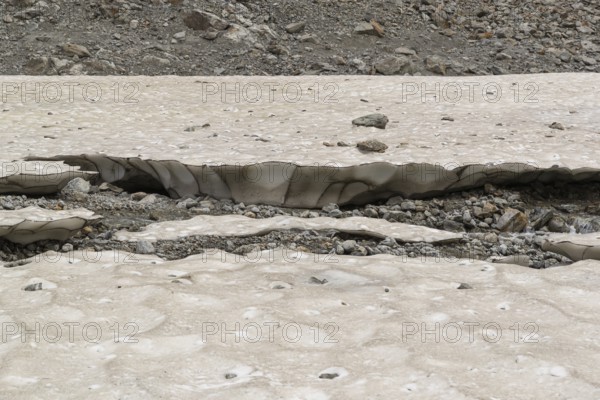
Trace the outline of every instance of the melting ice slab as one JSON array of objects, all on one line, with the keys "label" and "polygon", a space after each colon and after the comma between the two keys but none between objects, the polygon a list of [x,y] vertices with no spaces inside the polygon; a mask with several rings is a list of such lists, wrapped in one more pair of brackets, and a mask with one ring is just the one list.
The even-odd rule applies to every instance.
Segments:
[{"label": "melting ice slab", "polygon": [[120,231],[115,234],[116,240],[173,240],[194,235],[229,236],[244,236],[263,235],[272,231],[281,230],[328,230],[332,229],[344,232],[372,236],[379,238],[391,237],[402,242],[419,242],[440,243],[457,241],[462,238],[462,234],[439,230],[431,228],[401,223],[393,223],[383,220],[364,217],[353,217],[338,219],[326,217],[306,218],[283,216],[261,219],[255,219],[239,215],[232,215],[214,216],[202,215],[186,220],[161,222],[148,225],[138,232]]},{"label": "melting ice slab", "polygon": [[600,260],[600,232],[594,232],[596,233],[580,234],[552,234],[544,243],[542,248],[547,251],[551,251],[565,256],[575,261],[589,259]]},{"label": "melting ice slab", "polygon": [[5,193],[30,193],[39,194],[54,193],[60,190],[71,180],[78,177],[88,179],[98,173],[91,171],[81,171],[78,166],[72,166],[59,162],[37,161],[0,161],[0,194]]},{"label": "melting ice slab", "polygon": [[[27,159],[55,159],[97,170],[105,181],[133,185],[157,183],[175,197],[202,194],[239,201],[298,207],[319,207],[331,202],[341,204],[364,203],[396,194],[418,197],[482,185],[486,182],[526,183],[535,180],[550,182],[556,180],[587,181],[600,179],[600,117],[599,74],[545,74],[471,77],[388,77],[360,76],[244,77],[54,77],[0,77],[5,92],[0,160]],[[353,126],[351,120],[372,113],[384,113],[389,119],[386,129]],[[355,143],[367,139],[377,139],[389,146],[385,153],[360,152]],[[56,95],[56,87],[64,89]]]},{"label": "melting ice slab", "polygon": [[[259,399],[353,399],[414,397],[419,399],[552,398],[556,392],[569,399],[600,399],[598,357],[600,262],[588,260],[570,266],[539,271],[512,265],[481,262],[410,259],[388,256],[359,257],[331,256],[273,251],[251,259],[218,251],[167,262],[156,257],[108,251],[101,253],[47,253],[22,266],[0,269],[0,297],[3,340],[0,350],[0,398],[40,398],[44,392],[68,393],[71,398],[134,399],[254,398]],[[458,290],[460,283],[468,283],[474,289]]]},{"label": "melting ice slab", "polygon": [[55,211],[32,206],[16,210],[0,210],[0,237],[13,242],[23,244],[28,244],[36,241],[49,239],[60,240],[65,240],[70,237],[82,228],[88,223],[102,217],[94,215],[94,212],[82,208],[76,209]]}]

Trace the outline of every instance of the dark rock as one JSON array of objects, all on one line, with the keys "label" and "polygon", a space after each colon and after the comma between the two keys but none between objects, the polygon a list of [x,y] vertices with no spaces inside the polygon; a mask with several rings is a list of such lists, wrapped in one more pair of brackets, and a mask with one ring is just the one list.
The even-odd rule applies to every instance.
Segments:
[{"label": "dark rock", "polygon": [[374,139],[371,139],[363,141],[357,143],[357,147],[362,151],[367,152],[375,152],[384,153],[388,146],[382,142],[378,140]]}]

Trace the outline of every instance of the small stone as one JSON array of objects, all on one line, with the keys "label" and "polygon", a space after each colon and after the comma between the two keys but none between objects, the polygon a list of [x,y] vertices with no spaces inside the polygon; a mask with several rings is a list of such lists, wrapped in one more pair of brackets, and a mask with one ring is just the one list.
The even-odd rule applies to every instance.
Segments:
[{"label": "small stone", "polygon": [[230,24],[225,20],[211,13],[205,11],[199,10],[195,10],[183,17],[184,24],[189,28],[196,30],[201,30],[205,31],[212,28],[218,31],[224,30],[228,28]]},{"label": "small stone", "polygon": [[339,208],[337,204],[334,203],[330,203],[322,207],[322,211],[328,213],[334,210],[338,210]]},{"label": "small stone", "polygon": [[415,211],[416,209],[416,205],[414,201],[403,201],[400,205],[402,211]]},{"label": "small stone", "polygon": [[547,224],[547,227],[550,232],[559,233],[566,233],[570,232],[570,230],[564,219],[559,216],[553,216],[555,217],[551,218]]},{"label": "small stone", "polygon": [[303,35],[299,38],[300,42],[318,44],[318,40],[316,36],[315,35],[307,34],[305,35]]},{"label": "small stone", "polygon": [[528,220],[526,215],[520,211],[512,208],[507,208],[496,224],[497,228],[501,231],[506,232],[520,232],[527,226]]},{"label": "small stone", "polygon": [[551,129],[564,130],[564,126],[560,123],[556,122],[554,122],[550,125],[549,126]]},{"label": "small stone", "polygon": [[155,252],[155,249],[153,245],[150,241],[145,240],[141,240],[136,243],[136,253],[141,254],[151,254]]},{"label": "small stone", "polygon": [[101,191],[111,191],[117,193],[122,193],[124,190],[121,188],[117,186],[111,184],[107,182],[103,182],[98,186],[98,190]]},{"label": "small stone", "polygon": [[399,47],[394,50],[394,52],[397,54],[412,56],[414,56],[416,55],[416,51],[412,49],[410,49],[406,47]]},{"label": "small stone", "polygon": [[361,117],[352,120],[352,124],[356,126],[375,127],[380,129],[384,129],[389,121],[389,119],[384,114],[377,113],[371,114]]},{"label": "small stone", "polygon": [[460,285],[456,288],[460,290],[467,289],[473,289],[473,287],[467,283],[460,283]]},{"label": "small stone", "polygon": [[74,246],[70,243],[67,243],[63,245],[61,249],[63,253],[64,252],[69,252],[73,251]]},{"label": "small stone", "polygon": [[285,29],[288,33],[293,34],[301,32],[305,27],[306,23],[307,22],[297,22],[295,23],[291,23],[287,25],[286,25]]},{"label": "small stone", "polygon": [[440,57],[436,56],[428,56],[425,60],[425,68],[429,71],[438,74],[442,75],[446,75],[446,69],[447,67],[445,63]]},{"label": "small stone", "polygon": [[357,242],[354,240],[347,240],[341,243],[342,247],[346,253],[351,253],[357,246]]},{"label": "small stone", "polygon": [[323,278],[324,279],[320,279],[314,276],[311,276],[309,280],[309,283],[322,285],[328,282],[327,279]]},{"label": "small stone", "polygon": [[139,201],[143,199],[147,196],[147,193],[143,192],[136,192],[132,194],[131,195],[131,199],[134,201]]},{"label": "small stone", "polygon": [[[154,204],[158,202],[158,197],[156,194],[152,193],[145,196],[140,200],[139,201],[140,203],[145,204]],[[144,192],[139,192],[142,193]]]},{"label": "small stone", "polygon": [[67,183],[67,185],[60,192],[67,195],[78,193],[85,194],[89,193],[91,186],[89,182],[81,178],[75,178]]},{"label": "small stone", "polygon": [[270,284],[270,288],[273,289],[278,290],[287,289],[291,289],[292,287],[292,285],[286,282],[280,281],[275,281]]},{"label": "small stone", "polygon": [[334,218],[338,218],[342,216],[343,214],[341,210],[337,209],[330,211],[328,214],[329,217]]},{"label": "small stone", "polygon": [[398,56],[389,57],[375,64],[375,71],[383,75],[399,75],[410,74],[414,73],[414,66],[410,59],[405,56],[400,55]]},{"label": "small stone", "polygon": [[36,283],[30,284],[23,288],[24,291],[35,291],[42,290],[42,283],[40,282]]},{"label": "small stone", "polygon": [[382,142],[378,140],[374,139],[371,139],[363,141],[357,143],[357,147],[362,151],[369,152],[375,152],[384,153],[388,146]]},{"label": "small stone", "polygon": [[499,61],[506,60],[510,60],[513,58],[509,55],[505,53],[501,52],[497,54],[496,53],[495,59]]},{"label": "small stone", "polygon": [[319,375],[320,380],[321,379],[334,379],[340,376],[339,375],[338,373],[323,373]]},{"label": "small stone", "polygon": [[353,33],[355,34],[368,35],[379,36],[379,35],[375,27],[369,22],[361,22],[354,28]]},{"label": "small stone", "polygon": [[85,46],[69,43],[66,44],[62,46],[62,50],[67,54],[72,56],[85,57],[91,57],[91,54]]},{"label": "small stone", "polygon": [[456,221],[450,220],[444,220],[443,225],[443,229],[448,231],[457,232],[464,232],[465,230],[464,225],[461,223]]}]

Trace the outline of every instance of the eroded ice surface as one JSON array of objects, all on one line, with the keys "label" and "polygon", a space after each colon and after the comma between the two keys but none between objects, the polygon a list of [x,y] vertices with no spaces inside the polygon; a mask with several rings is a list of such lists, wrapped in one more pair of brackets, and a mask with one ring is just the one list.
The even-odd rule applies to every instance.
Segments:
[{"label": "eroded ice surface", "polygon": [[402,242],[417,242],[440,243],[457,241],[462,238],[462,234],[420,226],[364,217],[351,217],[340,219],[327,217],[305,218],[286,216],[277,216],[272,218],[258,219],[251,218],[240,215],[224,215],[220,216],[200,215],[187,220],[167,221],[151,224],[136,232],[131,232],[124,230],[115,233],[115,239],[120,240],[174,240],[194,235],[231,236],[245,236],[262,235],[277,230],[328,230],[332,229],[348,233],[372,236],[379,238],[391,237]]},{"label": "eroded ice surface", "polygon": [[[73,398],[132,399],[166,398],[363,399],[377,395],[383,398],[413,397],[421,399],[508,399],[553,398],[558,393],[566,398],[599,399],[600,351],[597,305],[600,300],[598,261],[580,261],[568,267],[537,271],[519,266],[481,262],[411,259],[388,256],[359,257],[311,255],[277,250],[252,260],[219,251],[168,262],[155,257],[117,253],[47,253],[31,263],[13,268],[0,268],[0,319],[3,324],[3,342],[0,348],[0,393],[7,398],[47,398],[67,393]],[[457,290],[461,282],[469,283],[474,289]],[[41,291],[22,290],[41,282]],[[318,285],[311,277],[327,282]]]},{"label": "eroded ice surface", "polygon": [[[395,194],[408,196],[427,195],[481,185],[486,182],[518,182],[599,179],[600,118],[598,114],[600,78],[597,74],[545,74],[468,77],[386,77],[364,76],[241,77],[53,77],[50,87],[45,77],[0,77],[7,93],[1,138],[5,144],[0,151],[0,160],[55,158],[98,170],[106,181],[156,181],[174,196],[209,194],[215,197],[296,207],[319,207],[328,203],[363,203]],[[376,112],[386,114],[390,121],[385,130],[352,126],[352,119]],[[385,153],[361,153],[354,145],[363,139],[378,139],[390,146]],[[47,97],[58,86],[64,90],[51,101],[38,101],[26,89]],[[556,121],[565,129],[549,128]],[[338,142],[350,143],[350,147],[334,146]]]},{"label": "eroded ice surface", "polygon": [[93,212],[82,208],[78,209],[62,210],[50,210],[32,206],[16,210],[0,210],[0,238],[22,244],[28,244],[36,241],[48,239],[57,240],[65,240],[74,234],[82,228],[89,222],[101,218]]}]

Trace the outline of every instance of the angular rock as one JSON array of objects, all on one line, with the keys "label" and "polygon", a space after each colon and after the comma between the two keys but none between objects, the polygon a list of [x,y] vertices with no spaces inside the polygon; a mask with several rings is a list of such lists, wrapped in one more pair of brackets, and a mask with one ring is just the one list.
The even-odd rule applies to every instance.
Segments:
[{"label": "angular rock", "polygon": [[382,142],[378,140],[374,139],[370,139],[368,140],[362,141],[357,143],[357,147],[362,151],[373,152],[384,153],[388,146]]},{"label": "angular rock", "polygon": [[199,10],[193,10],[192,12],[186,15],[183,19],[185,25],[190,28],[194,30],[201,30],[205,31],[211,28],[221,31],[227,29],[230,25],[230,23],[223,19],[211,13],[205,11]]},{"label": "angular rock", "polygon": [[47,74],[50,68],[50,63],[48,57],[38,57],[34,58],[30,58],[24,66],[24,70],[25,74],[30,75],[42,75]]},{"label": "angular rock", "polygon": [[300,32],[305,28],[306,22],[302,21],[303,22],[297,22],[288,24],[285,28],[286,32],[290,33],[291,34],[299,33]]},{"label": "angular rock", "polygon": [[405,55],[410,56],[414,56],[416,55],[416,51],[412,49],[410,49],[406,47],[399,47],[394,50],[394,52],[397,54]]},{"label": "angular rock", "polygon": [[558,216],[554,216],[554,217],[550,219],[547,225],[547,227],[550,232],[561,233],[568,233],[570,230],[568,226],[562,217]]},{"label": "angular rock", "polygon": [[91,57],[91,54],[85,46],[75,44],[71,43],[67,43],[62,46],[62,50],[67,54],[71,56],[75,55],[79,57]]},{"label": "angular rock", "polygon": [[389,121],[389,119],[384,114],[377,113],[371,114],[361,117],[352,120],[352,124],[356,126],[375,127],[380,129],[384,129]]},{"label": "angular rock", "polygon": [[145,55],[142,59],[142,64],[149,66],[163,66],[170,65],[170,60],[165,58],[158,57],[153,55]]},{"label": "angular rock", "polygon": [[446,75],[446,70],[447,66],[443,60],[438,56],[428,56],[425,60],[425,68],[429,71],[438,74],[442,75]]},{"label": "angular rock", "polygon": [[502,216],[501,216],[496,225],[498,230],[505,232],[520,232],[527,226],[528,220],[526,215],[520,211],[512,208],[507,208]]},{"label": "angular rock", "polygon": [[143,254],[151,254],[155,252],[155,249],[153,245],[150,241],[145,240],[141,240],[136,243],[136,253]]},{"label": "angular rock", "polygon": [[373,25],[369,22],[361,22],[354,28],[353,33],[356,34],[379,36],[377,31]]},{"label": "angular rock", "polygon": [[384,35],[384,31],[383,27],[375,20],[373,18],[370,22],[374,30],[376,35],[379,37],[383,37]]},{"label": "angular rock", "polygon": [[445,220],[443,223],[443,229],[447,231],[456,232],[464,232],[465,230],[464,225],[461,223],[456,221],[450,220]]},{"label": "angular rock", "polygon": [[62,189],[61,193],[82,193],[86,194],[90,192],[91,186],[89,182],[81,178],[75,178],[67,183],[67,185]]},{"label": "angular rock", "polygon": [[412,63],[408,57],[402,56],[397,56],[393,57],[390,57],[382,61],[375,64],[375,70],[379,73],[386,75],[399,75],[410,74],[414,73],[414,67]]}]

